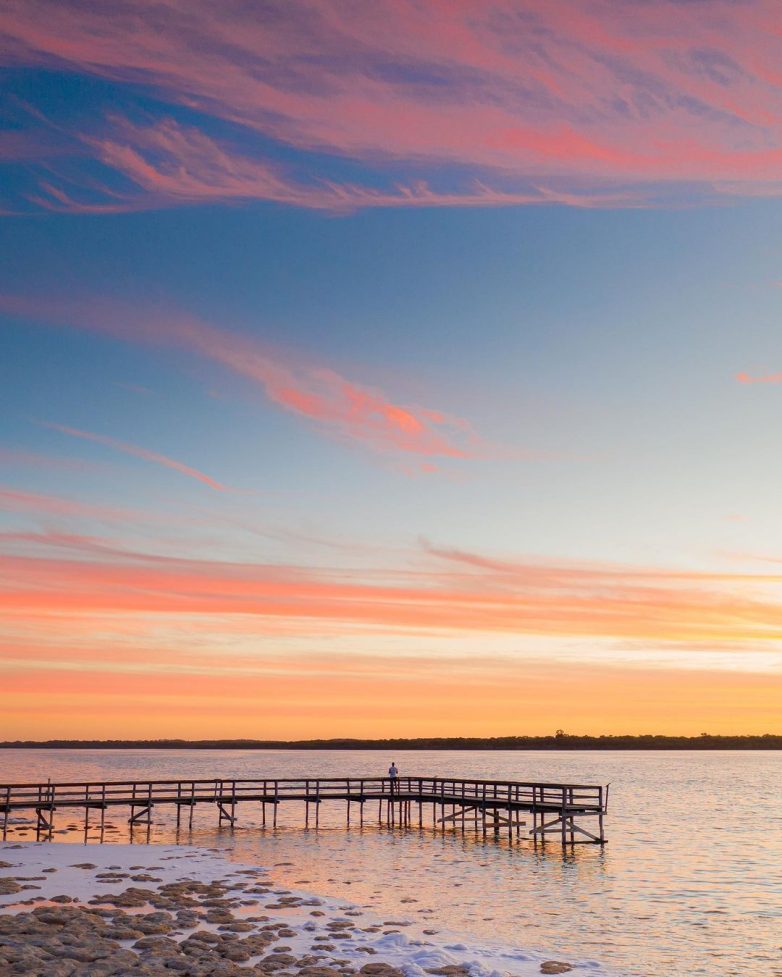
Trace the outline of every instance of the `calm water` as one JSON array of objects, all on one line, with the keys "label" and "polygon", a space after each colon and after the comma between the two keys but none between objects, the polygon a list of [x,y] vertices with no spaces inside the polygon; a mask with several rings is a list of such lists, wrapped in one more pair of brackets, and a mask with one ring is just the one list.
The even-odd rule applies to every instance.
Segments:
[{"label": "calm water", "polygon": [[[403,774],[612,784],[606,848],[579,845],[572,854],[551,843],[546,850],[460,835],[382,829],[369,823],[345,831],[343,805],[323,805],[320,831],[302,831],[303,814],[296,805],[282,805],[277,832],[259,830],[259,812],[250,805],[239,806],[240,827],[217,830],[212,806],[197,808],[192,835],[183,830],[180,841],[227,848],[235,857],[272,866],[282,882],[375,908],[387,918],[411,918],[420,924],[537,949],[559,959],[594,957],[632,975],[782,975],[782,753],[587,753],[399,752],[394,757]],[[384,773],[391,758],[375,752],[179,751],[19,751],[0,751],[0,782],[91,779],[220,777],[376,776]],[[152,828],[152,841],[172,841],[172,827],[163,820]],[[128,841],[128,825],[117,815],[112,840]],[[69,815],[63,814],[56,827],[66,827]]]}]

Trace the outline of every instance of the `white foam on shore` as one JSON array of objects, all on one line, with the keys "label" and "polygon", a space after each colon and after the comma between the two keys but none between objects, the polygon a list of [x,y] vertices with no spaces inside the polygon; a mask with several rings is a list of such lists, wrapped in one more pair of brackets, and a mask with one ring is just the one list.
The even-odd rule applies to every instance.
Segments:
[{"label": "white foam on shore", "polygon": [[[232,862],[214,850],[183,846],[112,844],[28,843],[0,845],[0,859],[13,867],[0,870],[0,877],[15,876],[21,885],[35,886],[14,895],[0,896],[0,911],[23,911],[32,908],[19,902],[36,896],[47,900],[62,894],[82,902],[132,887],[149,889],[186,879],[201,882],[256,882],[269,886],[272,891],[247,910],[248,914],[261,912],[273,921],[283,921],[298,937],[284,940],[298,954],[310,952],[313,936],[335,920],[358,924],[330,955],[350,961],[357,969],[369,962],[385,962],[402,970],[409,977],[431,977],[426,971],[450,965],[467,965],[473,977],[538,977],[543,961],[553,959],[522,949],[442,932],[435,936],[423,934],[412,922],[400,918],[397,925],[342,900],[280,886],[274,879],[270,867]],[[617,977],[595,960],[569,960],[574,974]],[[103,884],[97,874],[111,870],[131,874],[152,874],[158,882],[124,880]],[[306,904],[283,908],[267,908],[264,902],[274,902],[279,894],[299,897]],[[365,933],[359,927],[380,926],[381,932]],[[325,915],[315,918],[311,914],[313,906]],[[90,863],[94,869],[77,868],[81,863]],[[257,878],[247,874],[247,869],[256,869]]]}]

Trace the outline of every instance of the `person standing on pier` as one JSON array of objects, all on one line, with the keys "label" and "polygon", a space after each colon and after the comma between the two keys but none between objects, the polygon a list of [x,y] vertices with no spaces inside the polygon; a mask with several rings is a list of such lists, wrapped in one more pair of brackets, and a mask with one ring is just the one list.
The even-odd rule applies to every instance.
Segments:
[{"label": "person standing on pier", "polygon": [[388,775],[390,779],[390,791],[393,796],[396,788],[396,784],[399,774],[399,772],[394,761],[393,761],[388,771]]}]

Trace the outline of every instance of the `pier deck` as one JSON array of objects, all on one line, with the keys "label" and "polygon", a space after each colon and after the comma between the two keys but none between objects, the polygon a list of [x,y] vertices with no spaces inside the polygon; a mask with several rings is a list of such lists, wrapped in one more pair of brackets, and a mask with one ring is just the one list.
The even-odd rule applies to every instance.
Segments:
[{"label": "pier deck", "polygon": [[[346,823],[350,826],[352,805],[358,805],[358,822],[363,825],[366,803],[378,802],[378,820],[391,825],[424,827],[425,821],[436,830],[467,830],[498,835],[506,830],[510,839],[520,837],[527,824],[522,815],[532,818],[527,834],[535,842],[556,834],[563,845],[581,843],[605,844],[604,820],[608,802],[608,786],[418,777],[342,778],[116,781],[0,785],[0,812],[3,816],[3,841],[7,836],[10,815],[16,812],[36,812],[38,833],[52,834],[55,811],[79,809],[84,811],[86,833],[91,811],[99,811],[102,826],[108,809],[128,807],[130,824],[151,824],[154,807],[173,807],[178,828],[184,811],[191,827],[194,808],[202,803],[215,806],[219,824],[235,825],[239,804],[261,804],[263,826],[269,809],[271,824],[276,828],[278,806],[295,801],[304,805],[304,824],[318,827],[320,806],[324,802],[346,802]],[[589,819],[591,831],[583,826],[584,819]]]}]

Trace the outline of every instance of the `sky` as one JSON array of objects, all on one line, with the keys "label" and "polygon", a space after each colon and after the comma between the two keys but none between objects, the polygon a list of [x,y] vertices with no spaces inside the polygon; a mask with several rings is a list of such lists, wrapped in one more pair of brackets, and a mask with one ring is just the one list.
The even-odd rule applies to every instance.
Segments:
[{"label": "sky", "polygon": [[772,0],[560,0],[380,0],[367,6],[344,0],[208,3],[203,0],[7,0],[0,12],[0,507],[0,738],[279,738],[593,733],[782,733],[782,468],[778,440],[782,392],[782,16]]}]

